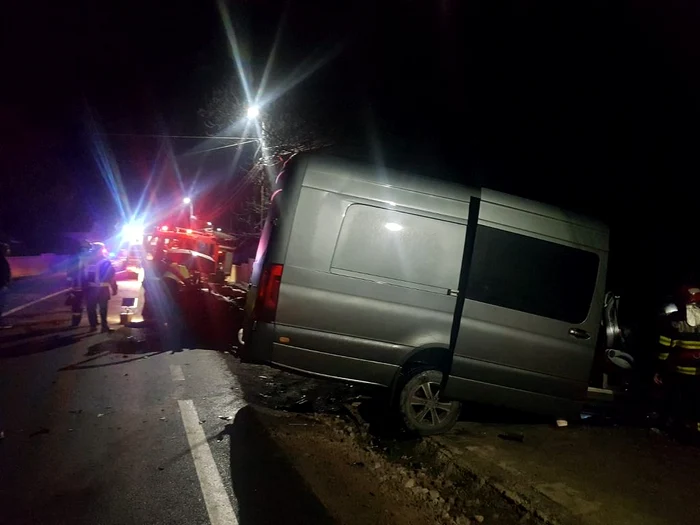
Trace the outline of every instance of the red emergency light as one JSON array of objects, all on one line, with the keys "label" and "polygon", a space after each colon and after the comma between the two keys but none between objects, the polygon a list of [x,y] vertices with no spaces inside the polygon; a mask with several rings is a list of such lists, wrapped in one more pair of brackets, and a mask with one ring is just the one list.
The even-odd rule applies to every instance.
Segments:
[{"label": "red emergency light", "polygon": [[160,230],[163,231],[168,231],[168,229],[169,229],[167,225],[164,225],[160,227]]}]

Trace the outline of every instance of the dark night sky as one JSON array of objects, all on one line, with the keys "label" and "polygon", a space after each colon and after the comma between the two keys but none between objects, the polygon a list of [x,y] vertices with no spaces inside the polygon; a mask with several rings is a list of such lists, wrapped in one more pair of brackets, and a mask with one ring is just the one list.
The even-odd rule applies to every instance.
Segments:
[{"label": "dark night sky", "polygon": [[[428,170],[580,209],[609,220],[622,234],[624,249],[666,238],[669,212],[677,222],[695,206],[698,103],[698,9],[693,2],[622,2],[471,2],[455,0],[380,2],[242,0],[230,3],[230,13],[251,72],[258,81],[278,29],[281,34],[272,79],[281,80],[298,66],[339,46],[341,53],[284,97],[325,117],[347,141],[378,144],[386,157],[441,167]],[[48,227],[41,211],[22,213],[21,203],[30,199],[37,210],[47,210],[47,200],[28,196],[30,187],[79,186],[75,199],[94,217],[107,194],[91,155],[86,126],[87,108],[107,133],[203,133],[197,111],[212,90],[235,72],[215,1],[127,1],[27,4],[6,19],[0,123],[2,127],[0,230],[14,233]],[[160,146],[154,139],[109,138],[129,191],[138,192]],[[70,228],[70,212],[51,226]],[[176,152],[193,145],[175,142]]]}]

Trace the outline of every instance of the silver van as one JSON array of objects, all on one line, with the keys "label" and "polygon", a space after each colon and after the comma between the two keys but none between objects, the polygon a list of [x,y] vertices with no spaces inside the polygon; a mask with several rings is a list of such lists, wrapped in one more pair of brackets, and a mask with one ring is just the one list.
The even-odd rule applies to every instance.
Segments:
[{"label": "silver van", "polygon": [[565,418],[579,411],[586,396],[604,300],[609,238],[607,226],[550,206],[485,189],[476,189],[331,157],[310,155],[296,157],[278,176],[268,218],[260,241],[247,301],[240,355],[245,359],[311,375],[390,388],[408,428],[423,435],[446,431],[455,423],[461,408],[460,401],[479,401]]}]

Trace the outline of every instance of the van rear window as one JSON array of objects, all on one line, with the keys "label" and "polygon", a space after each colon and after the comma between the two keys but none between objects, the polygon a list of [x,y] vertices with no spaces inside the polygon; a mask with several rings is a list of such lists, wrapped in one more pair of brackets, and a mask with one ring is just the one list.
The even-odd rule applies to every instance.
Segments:
[{"label": "van rear window", "polygon": [[576,324],[583,322],[588,315],[598,273],[599,257],[595,253],[535,238],[485,226],[479,225],[477,229],[476,240],[467,293],[469,299]]}]

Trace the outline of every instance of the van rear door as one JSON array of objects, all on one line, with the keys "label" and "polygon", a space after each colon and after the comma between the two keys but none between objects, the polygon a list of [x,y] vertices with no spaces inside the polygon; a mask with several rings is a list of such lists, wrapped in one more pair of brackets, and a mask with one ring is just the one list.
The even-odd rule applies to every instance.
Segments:
[{"label": "van rear door", "polygon": [[[258,246],[246,300],[242,333],[242,348],[238,350],[242,357],[257,361],[264,361],[271,343],[268,339],[273,331],[279,293],[289,237],[302,177],[300,165],[305,162],[293,161],[285,164],[276,177],[273,187],[268,213]],[[292,176],[299,171],[299,176]],[[265,334],[262,338],[261,334],[264,330]]]}]

